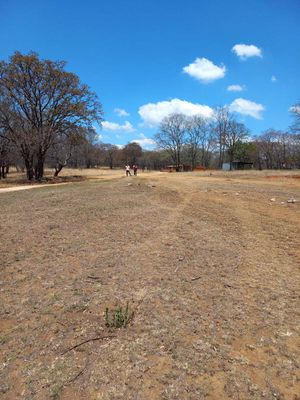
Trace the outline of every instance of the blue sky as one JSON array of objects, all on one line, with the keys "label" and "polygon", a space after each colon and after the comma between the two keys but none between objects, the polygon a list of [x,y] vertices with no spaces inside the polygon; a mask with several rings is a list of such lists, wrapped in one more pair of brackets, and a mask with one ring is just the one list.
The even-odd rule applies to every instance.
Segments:
[{"label": "blue sky", "polygon": [[97,93],[103,105],[106,121],[100,133],[104,142],[123,144],[137,139],[145,148],[151,146],[151,138],[156,131],[160,120],[169,112],[184,112],[190,115],[198,113],[208,116],[214,106],[229,105],[238,118],[248,126],[253,134],[258,134],[269,128],[286,130],[292,121],[289,109],[295,102],[300,100],[300,23],[300,0],[231,0],[227,1],[177,0],[144,1],[140,0],[82,1],[72,0],[0,0],[0,59],[7,59],[16,50],[23,52],[35,51],[43,58],[67,61],[67,69],[75,73]]}]

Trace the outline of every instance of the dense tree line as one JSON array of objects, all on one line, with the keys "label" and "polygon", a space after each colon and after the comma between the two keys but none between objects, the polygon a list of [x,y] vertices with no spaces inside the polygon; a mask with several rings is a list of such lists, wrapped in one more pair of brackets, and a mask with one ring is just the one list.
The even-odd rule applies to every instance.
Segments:
[{"label": "dense tree line", "polygon": [[167,117],[163,120],[155,137],[159,148],[167,152],[175,167],[179,169],[181,164],[188,163],[193,169],[197,164],[205,167],[222,168],[223,162],[228,162],[232,166],[234,162],[252,163],[253,167],[259,169],[269,169],[300,168],[300,149],[299,116],[300,106],[296,105],[291,109],[294,114],[295,120],[291,130],[286,132],[270,129],[256,137],[251,137],[249,129],[242,123],[237,121],[225,106],[215,109],[213,118],[205,119],[198,116],[194,117],[187,117],[181,114],[174,114]]},{"label": "dense tree line", "polygon": [[182,114],[174,114],[167,117],[162,121],[159,131],[155,136],[158,147],[168,152],[173,162],[178,170],[183,161],[189,162],[192,169],[199,163],[205,167],[210,167],[218,157],[217,165],[221,169],[226,155],[231,163],[236,156],[236,147],[249,138],[249,131],[244,124],[237,122],[226,107],[220,107],[215,110],[213,118],[205,119],[199,116],[188,117]]}]

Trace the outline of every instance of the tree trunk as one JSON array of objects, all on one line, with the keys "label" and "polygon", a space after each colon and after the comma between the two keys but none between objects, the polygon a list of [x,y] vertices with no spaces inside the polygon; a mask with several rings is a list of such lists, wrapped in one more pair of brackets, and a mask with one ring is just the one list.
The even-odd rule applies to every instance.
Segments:
[{"label": "tree trunk", "polygon": [[43,178],[44,174],[44,158],[45,158],[43,154],[38,154],[37,158],[37,162],[35,166],[35,179],[37,180],[41,180]]},{"label": "tree trunk", "polygon": [[220,145],[219,158],[219,167],[221,170],[223,166],[224,156],[224,149],[222,145]]},{"label": "tree trunk", "polygon": [[180,154],[180,149],[178,149],[176,153],[176,171],[179,172],[180,170],[180,161],[181,163]]},{"label": "tree trunk", "polygon": [[57,177],[61,170],[62,170],[64,166],[63,164],[59,164],[55,166],[54,178],[55,177]]},{"label": "tree trunk", "polygon": [[234,158],[234,152],[233,148],[230,148],[229,153],[229,159],[230,167],[230,171],[233,169],[232,166]]},{"label": "tree trunk", "polygon": [[193,148],[192,146],[191,153],[191,166],[192,172],[195,168],[196,164],[197,152],[196,148]]},{"label": "tree trunk", "polygon": [[25,170],[24,166],[21,166],[17,164],[15,165],[17,172],[22,172],[22,174]]},{"label": "tree trunk", "polygon": [[34,172],[32,159],[24,159],[26,171],[27,179],[31,181],[32,180],[34,176]]},{"label": "tree trunk", "polygon": [[3,180],[6,176],[6,172],[5,174],[6,170],[6,166],[4,165],[2,165],[0,175],[2,175]]}]

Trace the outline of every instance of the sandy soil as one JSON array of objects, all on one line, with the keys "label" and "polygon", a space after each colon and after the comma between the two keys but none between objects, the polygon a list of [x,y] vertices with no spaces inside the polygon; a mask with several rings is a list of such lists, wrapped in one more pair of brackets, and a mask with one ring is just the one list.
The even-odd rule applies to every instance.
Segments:
[{"label": "sandy soil", "polygon": [[102,180],[119,178],[124,175],[124,170],[111,170],[107,168],[99,169],[76,169],[66,168],[60,173],[58,177],[53,177],[53,170],[49,169],[45,169],[45,173],[43,181],[39,182],[33,181],[29,184],[27,179],[25,173],[18,172],[12,168],[10,172],[5,179],[0,179],[0,193],[8,192],[5,189],[11,188],[10,192],[15,190],[12,188],[21,188],[17,190],[22,190],[34,188],[48,185],[49,184],[55,185],[57,184],[78,182],[86,180]]},{"label": "sandy soil", "polygon": [[[6,400],[28,399],[171,399],[299,399],[299,275],[300,253],[300,179],[282,175],[260,173],[150,174],[137,177],[88,181],[55,187],[47,186],[39,190],[4,193],[0,196],[2,237],[0,293],[1,320],[0,397]],[[133,320],[126,328],[114,329],[105,327],[104,311],[128,303],[134,314]],[[286,202],[292,198],[299,200],[294,203]]]},{"label": "sandy soil", "polygon": [[65,183],[60,183],[58,184],[53,184],[35,185],[26,185],[12,186],[0,188],[0,194],[3,193],[5,193],[19,191],[32,189],[36,189],[47,186],[56,186],[64,184],[67,184]]}]

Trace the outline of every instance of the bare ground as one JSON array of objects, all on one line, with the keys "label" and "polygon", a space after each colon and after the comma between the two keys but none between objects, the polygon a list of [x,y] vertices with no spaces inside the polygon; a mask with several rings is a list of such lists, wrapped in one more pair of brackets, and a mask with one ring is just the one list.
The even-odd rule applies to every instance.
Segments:
[{"label": "bare ground", "polygon": [[[0,195],[2,249],[0,255],[2,268],[0,287],[1,324],[0,399],[138,399],[217,399],[299,399],[299,280],[300,246],[300,179],[276,174],[208,174],[148,174],[135,178],[83,182]],[[114,329],[105,327],[104,310],[125,303],[135,312],[133,321],[126,328]],[[298,199],[296,203],[286,203],[289,198]]]}]

